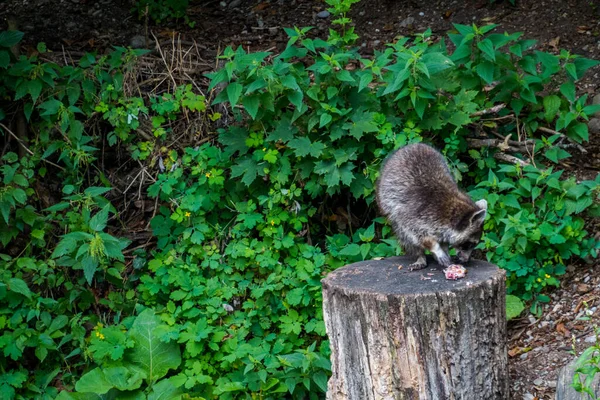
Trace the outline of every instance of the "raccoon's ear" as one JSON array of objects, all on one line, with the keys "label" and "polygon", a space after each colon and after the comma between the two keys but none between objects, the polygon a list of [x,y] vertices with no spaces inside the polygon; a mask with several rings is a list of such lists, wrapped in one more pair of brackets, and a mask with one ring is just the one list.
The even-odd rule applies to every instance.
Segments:
[{"label": "raccoon's ear", "polygon": [[486,214],[486,210],[485,208],[474,212],[471,216],[470,221],[470,225],[473,226],[479,226],[483,224]]},{"label": "raccoon's ear", "polygon": [[483,210],[487,210],[487,201],[484,199],[480,199],[482,200],[478,200],[475,204],[479,209]]}]

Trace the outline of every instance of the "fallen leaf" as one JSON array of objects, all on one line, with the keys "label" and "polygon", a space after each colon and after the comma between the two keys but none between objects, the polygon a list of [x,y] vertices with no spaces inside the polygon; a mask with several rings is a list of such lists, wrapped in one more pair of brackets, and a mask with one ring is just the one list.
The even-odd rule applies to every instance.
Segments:
[{"label": "fallen leaf", "polygon": [[447,19],[451,17],[451,16],[454,12],[454,10],[448,10],[444,12],[442,16],[445,19]]},{"label": "fallen leaf", "polygon": [[263,10],[268,7],[269,4],[265,2],[261,2],[263,3],[260,3],[254,7],[253,6],[253,11],[259,11]]},{"label": "fallen leaf", "polygon": [[590,285],[584,284],[579,284],[576,289],[578,293],[583,294],[587,293],[592,289]]},{"label": "fallen leaf", "polygon": [[571,333],[570,332],[565,326],[563,323],[559,323],[556,328],[556,331],[566,337],[570,337]]},{"label": "fallen leaf", "polygon": [[548,44],[553,50],[557,51],[559,50],[558,45],[559,47],[560,37],[555,37],[557,38],[551,39],[548,43]]}]

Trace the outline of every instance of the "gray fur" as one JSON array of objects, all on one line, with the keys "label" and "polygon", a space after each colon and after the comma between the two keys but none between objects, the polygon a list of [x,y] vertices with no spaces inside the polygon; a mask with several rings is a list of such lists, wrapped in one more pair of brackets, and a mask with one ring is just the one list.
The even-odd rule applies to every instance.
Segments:
[{"label": "gray fur", "polygon": [[443,156],[438,151],[427,145],[419,143],[406,146],[391,154],[383,164],[377,184],[377,202],[382,214],[387,217],[400,243],[408,254],[417,257],[416,262],[410,265],[411,269],[420,269],[426,267],[425,250],[430,250],[438,262],[445,267],[453,263],[448,254],[448,246],[455,248],[458,254],[458,263],[468,263],[472,250],[480,240],[488,203],[483,199],[476,203],[467,195],[459,189]]}]

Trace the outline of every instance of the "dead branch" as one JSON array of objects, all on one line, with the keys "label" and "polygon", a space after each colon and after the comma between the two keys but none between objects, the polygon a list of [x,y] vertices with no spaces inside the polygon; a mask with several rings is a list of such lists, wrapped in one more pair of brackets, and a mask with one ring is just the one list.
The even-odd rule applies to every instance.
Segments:
[{"label": "dead branch", "polygon": [[518,158],[514,156],[510,155],[500,152],[496,152],[494,155],[495,158],[501,161],[507,162],[513,164],[518,164],[522,166],[526,166],[531,164],[529,162]]},{"label": "dead branch", "polygon": [[481,110],[472,114],[471,113],[471,117],[475,117],[490,114],[495,114],[497,113],[506,107],[506,104],[501,103],[488,109]]},{"label": "dead branch", "polygon": [[531,139],[521,142],[512,140],[508,140],[508,135],[504,140],[494,139],[478,139],[466,138],[470,148],[478,149],[490,147],[499,149],[504,152],[510,152],[514,153],[519,152],[525,152],[529,149],[532,150],[535,144],[535,141]]}]

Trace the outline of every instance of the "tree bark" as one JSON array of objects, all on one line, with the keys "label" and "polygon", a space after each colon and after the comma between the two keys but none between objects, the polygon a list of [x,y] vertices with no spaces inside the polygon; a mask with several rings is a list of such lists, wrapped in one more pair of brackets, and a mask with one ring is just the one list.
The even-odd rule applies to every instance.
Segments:
[{"label": "tree bark", "polygon": [[408,271],[408,266],[413,260],[409,257],[395,257],[377,261],[365,261],[346,266],[331,273],[322,281],[324,317],[332,354],[332,375],[328,384],[327,400],[424,399],[438,400],[455,399],[508,399],[508,378],[506,340],[505,292],[505,272],[494,265],[481,261],[472,261],[466,265],[467,277],[457,281],[446,281],[442,268],[430,259],[428,268],[417,271]]}]

